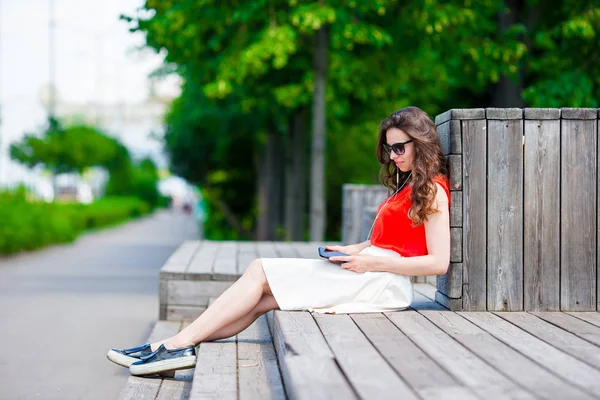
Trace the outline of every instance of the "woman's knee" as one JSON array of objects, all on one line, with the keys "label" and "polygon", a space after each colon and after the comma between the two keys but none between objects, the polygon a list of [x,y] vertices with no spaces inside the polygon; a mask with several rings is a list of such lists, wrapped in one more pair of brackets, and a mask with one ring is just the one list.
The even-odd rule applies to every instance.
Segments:
[{"label": "woman's knee", "polygon": [[245,275],[250,278],[257,281],[266,282],[266,276],[264,272],[261,259],[254,259],[248,266],[244,274]]}]

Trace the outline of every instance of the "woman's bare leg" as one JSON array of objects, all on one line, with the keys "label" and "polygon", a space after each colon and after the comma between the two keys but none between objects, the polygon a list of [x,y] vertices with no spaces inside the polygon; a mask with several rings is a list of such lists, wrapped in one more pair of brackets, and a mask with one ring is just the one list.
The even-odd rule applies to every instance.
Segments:
[{"label": "woman's bare leg", "polygon": [[[213,302],[211,306],[189,325],[176,335],[165,341],[165,347],[170,349],[184,347],[191,344],[196,345],[201,342],[216,337],[228,337],[241,331],[251,324],[256,318],[251,311],[255,309],[265,294],[272,296],[260,259],[256,259],[250,264],[244,274],[235,283]],[[225,331],[219,332],[225,327],[230,328]],[[216,335],[217,331],[221,335]]]},{"label": "woman's bare leg", "polygon": [[[272,295],[264,294],[259,302],[254,309],[244,316],[230,324],[225,326],[203,340],[203,342],[208,342],[230,337],[240,333],[253,323],[258,317],[267,312],[279,308],[277,303]],[[154,351],[163,343],[167,342],[170,338],[158,342],[152,343],[151,347]]]}]

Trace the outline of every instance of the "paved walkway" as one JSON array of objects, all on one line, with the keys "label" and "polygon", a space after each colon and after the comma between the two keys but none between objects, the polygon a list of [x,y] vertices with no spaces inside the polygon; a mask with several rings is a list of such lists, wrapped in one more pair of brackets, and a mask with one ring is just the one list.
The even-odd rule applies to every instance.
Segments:
[{"label": "paved walkway", "polygon": [[144,341],[158,315],[158,272],[163,263],[184,239],[199,239],[193,218],[183,214],[163,211],[150,216],[115,228],[87,234],[71,245],[59,246],[0,260],[0,399],[115,399],[126,381],[128,371],[109,362],[104,356],[110,347],[134,346]]}]

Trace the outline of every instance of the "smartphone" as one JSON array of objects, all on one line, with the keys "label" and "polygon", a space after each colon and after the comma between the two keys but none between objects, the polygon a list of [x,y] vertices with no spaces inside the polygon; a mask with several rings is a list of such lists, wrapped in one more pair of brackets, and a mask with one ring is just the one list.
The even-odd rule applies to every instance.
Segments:
[{"label": "smartphone", "polygon": [[347,254],[335,251],[331,251],[327,250],[323,247],[319,247],[318,250],[320,256],[324,258],[327,258],[335,256],[347,256],[350,254]]}]

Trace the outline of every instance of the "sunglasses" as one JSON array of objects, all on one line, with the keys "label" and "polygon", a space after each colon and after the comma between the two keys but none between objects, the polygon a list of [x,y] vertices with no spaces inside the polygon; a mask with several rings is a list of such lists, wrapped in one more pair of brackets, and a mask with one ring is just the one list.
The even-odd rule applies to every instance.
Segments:
[{"label": "sunglasses", "polygon": [[412,138],[411,140],[406,141],[404,142],[400,142],[389,145],[387,143],[383,143],[383,147],[385,151],[389,154],[391,154],[391,150],[392,151],[398,155],[403,155],[405,152],[405,145],[411,142],[413,142]]}]

